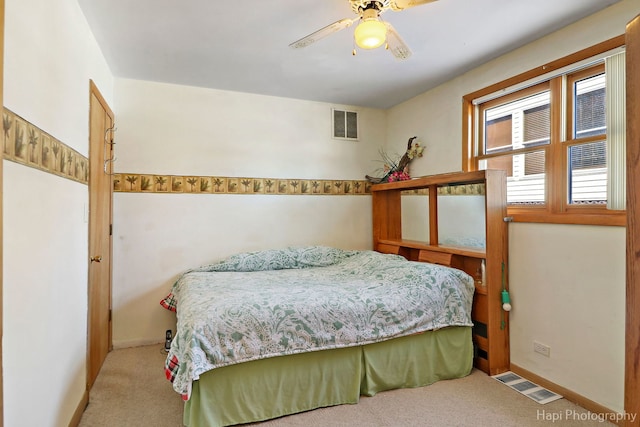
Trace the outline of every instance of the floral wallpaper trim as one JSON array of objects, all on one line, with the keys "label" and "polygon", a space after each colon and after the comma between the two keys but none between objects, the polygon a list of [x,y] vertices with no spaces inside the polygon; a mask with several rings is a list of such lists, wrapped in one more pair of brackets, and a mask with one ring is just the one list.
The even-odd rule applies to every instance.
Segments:
[{"label": "floral wallpaper trim", "polygon": [[[113,176],[114,192],[141,193],[191,193],[214,194],[253,194],[288,195],[365,195],[371,193],[371,183],[366,180],[319,180],[297,179],[257,178],[221,177],[217,176],[186,176],[118,173]],[[469,184],[464,185],[441,187],[437,190],[439,195],[484,195],[485,189],[483,184]],[[402,195],[428,195],[428,189],[403,191]]]},{"label": "floral wallpaper trim", "polygon": [[88,185],[89,169],[89,159],[9,110],[4,107],[3,114],[3,133],[4,137],[3,152],[3,157],[8,160],[41,170],[46,172]]},{"label": "floral wallpaper trim", "polygon": [[[186,176],[135,174],[120,173],[114,175],[113,183],[115,192],[231,194],[311,195],[366,195],[371,193],[371,183],[366,180],[325,180],[303,179],[249,178],[206,176]],[[3,155],[5,159],[88,185],[89,171],[89,159],[6,108],[3,108],[3,130],[4,136]],[[483,195],[485,191],[483,183],[438,188],[438,195]],[[428,189],[402,191],[404,195],[428,195]]]},{"label": "floral wallpaper trim", "polygon": [[114,191],[118,192],[151,193],[190,193],[213,194],[256,194],[279,195],[363,195],[370,194],[371,184],[365,180],[324,180],[302,179],[252,178],[225,177],[213,176],[187,176],[136,174],[119,173],[113,176]]},{"label": "floral wallpaper trim", "polygon": [[[438,187],[438,195],[485,195],[485,185],[482,183],[472,184],[454,185],[448,186]],[[402,196],[409,195],[428,195],[428,188],[423,188],[416,190],[407,190],[402,192]]]}]

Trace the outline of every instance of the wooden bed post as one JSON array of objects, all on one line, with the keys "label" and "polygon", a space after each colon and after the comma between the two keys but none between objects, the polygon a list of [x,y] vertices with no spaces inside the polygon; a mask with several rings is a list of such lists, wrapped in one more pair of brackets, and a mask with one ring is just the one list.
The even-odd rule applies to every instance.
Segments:
[{"label": "wooden bed post", "polygon": [[428,187],[429,195],[429,219],[430,217],[429,226],[429,234],[430,240],[429,244],[436,247],[439,243],[438,226],[438,208],[437,185],[431,185]]},{"label": "wooden bed post", "polygon": [[382,239],[397,239],[401,238],[401,228],[400,223],[401,213],[400,192],[372,192],[373,224],[373,249],[378,251],[379,241]]}]

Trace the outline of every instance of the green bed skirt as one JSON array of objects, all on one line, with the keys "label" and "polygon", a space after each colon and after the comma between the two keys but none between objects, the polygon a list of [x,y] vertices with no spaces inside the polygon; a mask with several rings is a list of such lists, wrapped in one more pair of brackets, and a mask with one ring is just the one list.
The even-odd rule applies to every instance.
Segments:
[{"label": "green bed skirt", "polygon": [[213,370],[202,374],[199,380],[194,382],[190,400],[185,403],[184,424],[190,427],[206,427],[226,426],[261,421],[282,416],[328,406],[357,403],[360,395],[372,396],[381,391],[400,388],[408,388],[424,386],[440,380],[464,377],[472,371],[473,351],[470,327],[451,327],[438,330],[363,346],[313,352],[247,362]]}]

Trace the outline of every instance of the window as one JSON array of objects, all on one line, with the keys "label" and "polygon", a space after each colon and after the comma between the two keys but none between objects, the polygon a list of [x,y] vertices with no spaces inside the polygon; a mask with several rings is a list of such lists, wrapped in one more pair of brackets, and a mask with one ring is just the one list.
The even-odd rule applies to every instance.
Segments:
[{"label": "window", "polygon": [[606,141],[605,88],[605,73],[604,66],[599,66],[567,76],[568,100],[569,100],[568,111],[573,113],[569,119],[569,127],[570,131],[567,139],[570,143],[567,156],[568,194],[567,201],[569,205],[580,204],[596,204],[605,206],[607,201],[607,174]]},{"label": "window", "polygon": [[622,46],[624,38],[616,38],[571,56],[571,61],[565,58],[540,69],[565,69],[543,76],[541,70],[533,70],[486,89],[464,97],[464,109],[467,127],[464,131],[463,160],[465,170],[501,169],[507,172],[507,192],[508,214],[518,221],[624,225],[625,221],[624,211],[607,210],[608,187],[607,132],[607,88],[604,58],[611,49]]},{"label": "window", "polygon": [[551,93],[547,82],[521,91],[483,103],[479,107],[481,128],[479,133],[480,151],[478,157],[478,169],[504,169],[507,173],[507,200],[509,204],[540,204],[545,202],[545,151],[538,148],[549,145],[551,132],[550,119],[550,105]]}]

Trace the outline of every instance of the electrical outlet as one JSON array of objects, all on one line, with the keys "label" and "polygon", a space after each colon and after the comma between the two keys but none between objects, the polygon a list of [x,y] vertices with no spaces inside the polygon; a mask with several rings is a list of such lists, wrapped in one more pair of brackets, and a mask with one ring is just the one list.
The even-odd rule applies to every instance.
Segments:
[{"label": "electrical outlet", "polygon": [[536,341],[534,341],[533,344],[533,351],[547,357],[550,357],[550,348],[549,346]]}]

